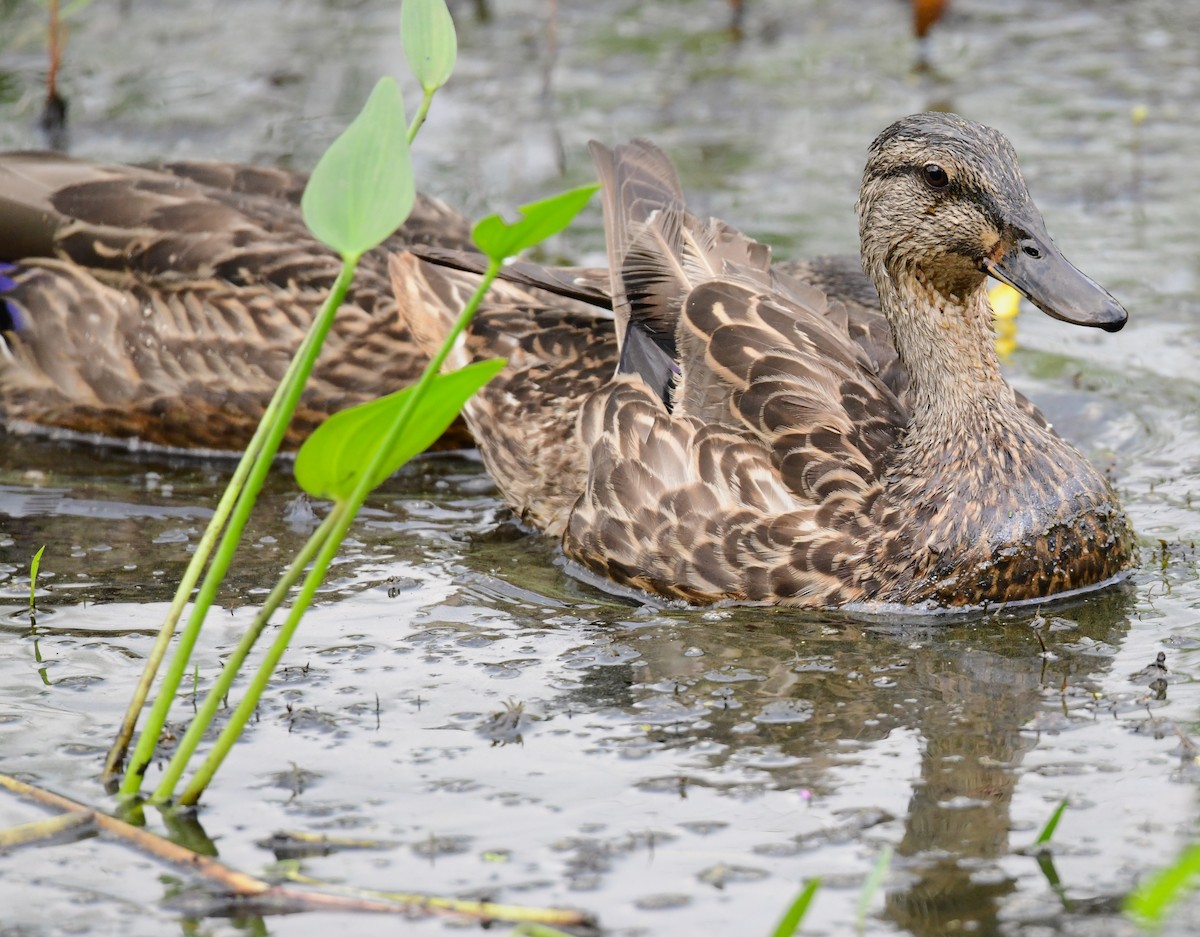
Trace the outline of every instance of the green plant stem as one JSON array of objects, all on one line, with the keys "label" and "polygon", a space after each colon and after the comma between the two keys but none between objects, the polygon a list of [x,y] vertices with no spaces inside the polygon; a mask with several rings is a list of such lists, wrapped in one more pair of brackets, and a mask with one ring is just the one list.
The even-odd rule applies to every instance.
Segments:
[{"label": "green plant stem", "polygon": [[[489,258],[488,264],[480,282],[438,350],[421,376],[405,407],[398,415],[395,429],[386,444],[379,447],[375,462],[381,462],[395,438],[399,436],[417,402],[433,379],[440,371],[457,339],[469,324],[490,287],[500,272],[502,265],[500,261]],[[367,486],[371,472],[365,472],[359,486]]]},{"label": "green plant stem", "polygon": [[407,133],[407,139],[410,146],[411,146],[419,130],[426,118],[430,108],[434,95],[438,89],[433,87],[432,89],[423,89],[423,94],[421,102],[415,115],[409,126]]},{"label": "green plant stem", "polygon": [[303,615],[313,598],[354,514],[345,503],[338,502],[330,514],[332,524],[323,541],[315,562],[305,579],[288,615],[247,688],[246,693],[236,708],[205,759],[179,798],[179,805],[195,805],[230,751],[254,712],[269,680],[288,646]]},{"label": "green plant stem", "polygon": [[343,266],[321,310],[311,326],[261,424],[266,429],[260,450],[253,459],[243,489],[237,498],[220,544],[204,578],[187,625],[183,631],[170,667],[164,678],[125,774],[119,794],[129,798],[137,794],[190,657],[202,623],[229,566],[256,497],[264,482],[336,313],[348,291],[360,255],[343,258]]},{"label": "green plant stem", "polygon": [[271,617],[285,599],[290,589],[302,576],[305,568],[312,560],[334,526],[337,517],[335,511],[330,513],[308,539],[264,602],[259,612],[224,665],[217,680],[206,694],[179,743],[151,799],[152,803],[164,803],[171,797],[188,762],[211,723],[222,700],[226,698],[241,667],[250,651],[261,635]]},{"label": "green plant stem", "polygon": [[180,805],[191,805],[196,803],[221,765],[252,715],[270,678],[294,634],[300,620],[310,604],[360,507],[376,483],[374,479],[394,442],[404,430],[417,403],[441,368],[459,336],[470,322],[501,266],[498,261],[490,260],[483,278],[401,409],[387,438],[381,441],[367,469],[359,475],[356,486],[344,502],[338,502],[329,517],[336,518],[291,608],[290,612],[243,697],[208,755],[179,798]]},{"label": "green plant stem", "polygon": [[115,779],[132,737],[140,714],[179,620],[233,507],[265,438],[268,419],[281,396],[282,382],[228,484],[178,586],[169,610],[152,647],[116,738],[108,753],[102,778],[106,786]]}]

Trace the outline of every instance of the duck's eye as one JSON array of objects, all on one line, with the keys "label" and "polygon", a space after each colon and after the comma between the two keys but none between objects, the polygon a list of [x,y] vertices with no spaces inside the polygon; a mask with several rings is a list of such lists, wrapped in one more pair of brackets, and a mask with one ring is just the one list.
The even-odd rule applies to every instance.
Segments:
[{"label": "duck's eye", "polygon": [[923,176],[926,183],[931,187],[935,189],[944,189],[949,186],[950,182],[949,176],[943,168],[937,164],[933,163],[928,163],[923,168]]}]

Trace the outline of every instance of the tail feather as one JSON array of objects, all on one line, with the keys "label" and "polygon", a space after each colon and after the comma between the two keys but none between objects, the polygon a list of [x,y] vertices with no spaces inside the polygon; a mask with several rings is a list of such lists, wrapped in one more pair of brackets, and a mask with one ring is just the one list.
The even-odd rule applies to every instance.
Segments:
[{"label": "tail feather", "polygon": [[673,341],[674,323],[660,317],[661,310],[670,309],[651,299],[661,293],[677,295],[679,276],[668,261],[676,255],[669,233],[667,244],[654,246],[656,220],[667,212],[672,216],[666,227],[669,232],[678,230],[680,216],[686,213],[684,196],[673,164],[659,148],[643,139],[609,149],[594,140],[588,145],[603,189],[603,211],[611,281],[611,293],[619,343],[623,343],[630,321],[637,321],[661,345]]},{"label": "tail feather", "polygon": [[[468,275],[432,277],[426,274],[433,267],[407,251],[392,255],[389,261],[389,273],[399,312],[406,322],[417,345],[426,356],[432,358],[448,335],[456,318],[474,290]],[[445,361],[448,370],[462,368],[476,358],[467,348],[467,335],[461,335]]]},{"label": "tail feather", "polygon": [[642,139],[610,150],[593,141],[589,146],[604,189],[604,211],[617,339],[622,351],[618,371],[638,374],[670,404],[670,389],[687,362],[680,362],[677,331],[682,307],[691,290],[715,278],[729,278],[766,287],[771,283],[769,248],[748,238],[718,219],[702,221],[687,211],[684,196],[672,162],[659,148]]}]

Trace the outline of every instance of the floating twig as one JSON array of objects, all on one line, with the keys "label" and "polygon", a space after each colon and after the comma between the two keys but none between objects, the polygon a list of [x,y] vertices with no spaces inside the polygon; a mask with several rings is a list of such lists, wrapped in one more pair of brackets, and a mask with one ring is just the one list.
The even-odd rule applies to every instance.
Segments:
[{"label": "floating twig", "polygon": [[579,910],[551,909],[455,899],[415,893],[362,891],[342,888],[317,891],[274,884],[237,870],[155,834],[63,796],[0,773],[0,786],[19,796],[64,813],[71,819],[54,818],[5,831],[10,835],[21,830],[11,842],[0,835],[0,846],[42,841],[78,826],[93,823],[99,832],[164,861],[196,873],[220,885],[232,895],[262,913],[287,913],[318,910],[349,911],[411,915],[415,912],[466,917],[485,922],[493,921],[522,922],[571,927],[590,926],[590,919]]}]

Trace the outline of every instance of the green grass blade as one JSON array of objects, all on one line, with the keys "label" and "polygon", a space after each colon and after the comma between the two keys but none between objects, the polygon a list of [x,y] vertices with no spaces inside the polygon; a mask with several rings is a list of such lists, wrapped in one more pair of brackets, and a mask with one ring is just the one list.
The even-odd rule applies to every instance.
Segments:
[{"label": "green grass blade", "polygon": [[1174,863],[1152,875],[1127,897],[1124,908],[1128,915],[1147,928],[1159,925],[1172,905],[1195,887],[1195,879],[1200,873],[1200,844],[1188,846]]},{"label": "green grass blade", "polygon": [[1062,816],[1069,803],[1067,799],[1063,799],[1059,804],[1043,828],[1036,840],[1034,845],[1041,846],[1049,843],[1054,834]]},{"label": "green grass blade", "polygon": [[453,20],[444,0],[403,0],[401,8],[401,36],[404,53],[410,69],[427,94],[443,86],[449,78],[455,66],[457,51],[457,39]]},{"label": "green grass blade", "polygon": [[[297,455],[294,471],[297,482],[313,497],[341,500],[349,497],[365,467],[371,463],[393,423],[416,388],[406,389],[340,412],[326,419],[304,443]],[[392,447],[380,469],[380,474],[368,482],[371,490],[412,458],[431,446],[451,424],[469,398],[505,366],[505,359],[493,359],[474,363],[452,373],[435,375],[420,403],[414,406],[404,433]]]},{"label": "green grass blade", "polygon": [[885,845],[864,884],[859,896],[856,909],[856,931],[860,934],[864,933],[867,913],[874,898],[881,886],[890,868],[893,852],[891,845]]},{"label": "green grass blade", "polygon": [[508,259],[563,230],[574,218],[598,189],[598,184],[589,184],[559,194],[550,198],[520,206],[521,219],[510,224],[497,215],[488,216],[477,223],[472,230],[472,240],[492,261],[502,264]]},{"label": "green grass blade", "polygon": [[44,544],[34,555],[30,564],[30,583],[29,606],[31,611],[36,610],[35,596],[37,579],[41,561],[45,548]]},{"label": "green grass blade", "polygon": [[772,933],[770,937],[793,937],[798,933],[808,909],[821,883],[821,878],[813,878],[807,881],[803,889],[789,907]]},{"label": "green grass blade", "polygon": [[357,258],[392,234],[407,219],[415,200],[415,188],[408,143],[404,108],[398,84],[391,78],[380,79],[360,114],[322,155],[309,180],[301,202],[305,222],[316,237],[348,260]]}]

